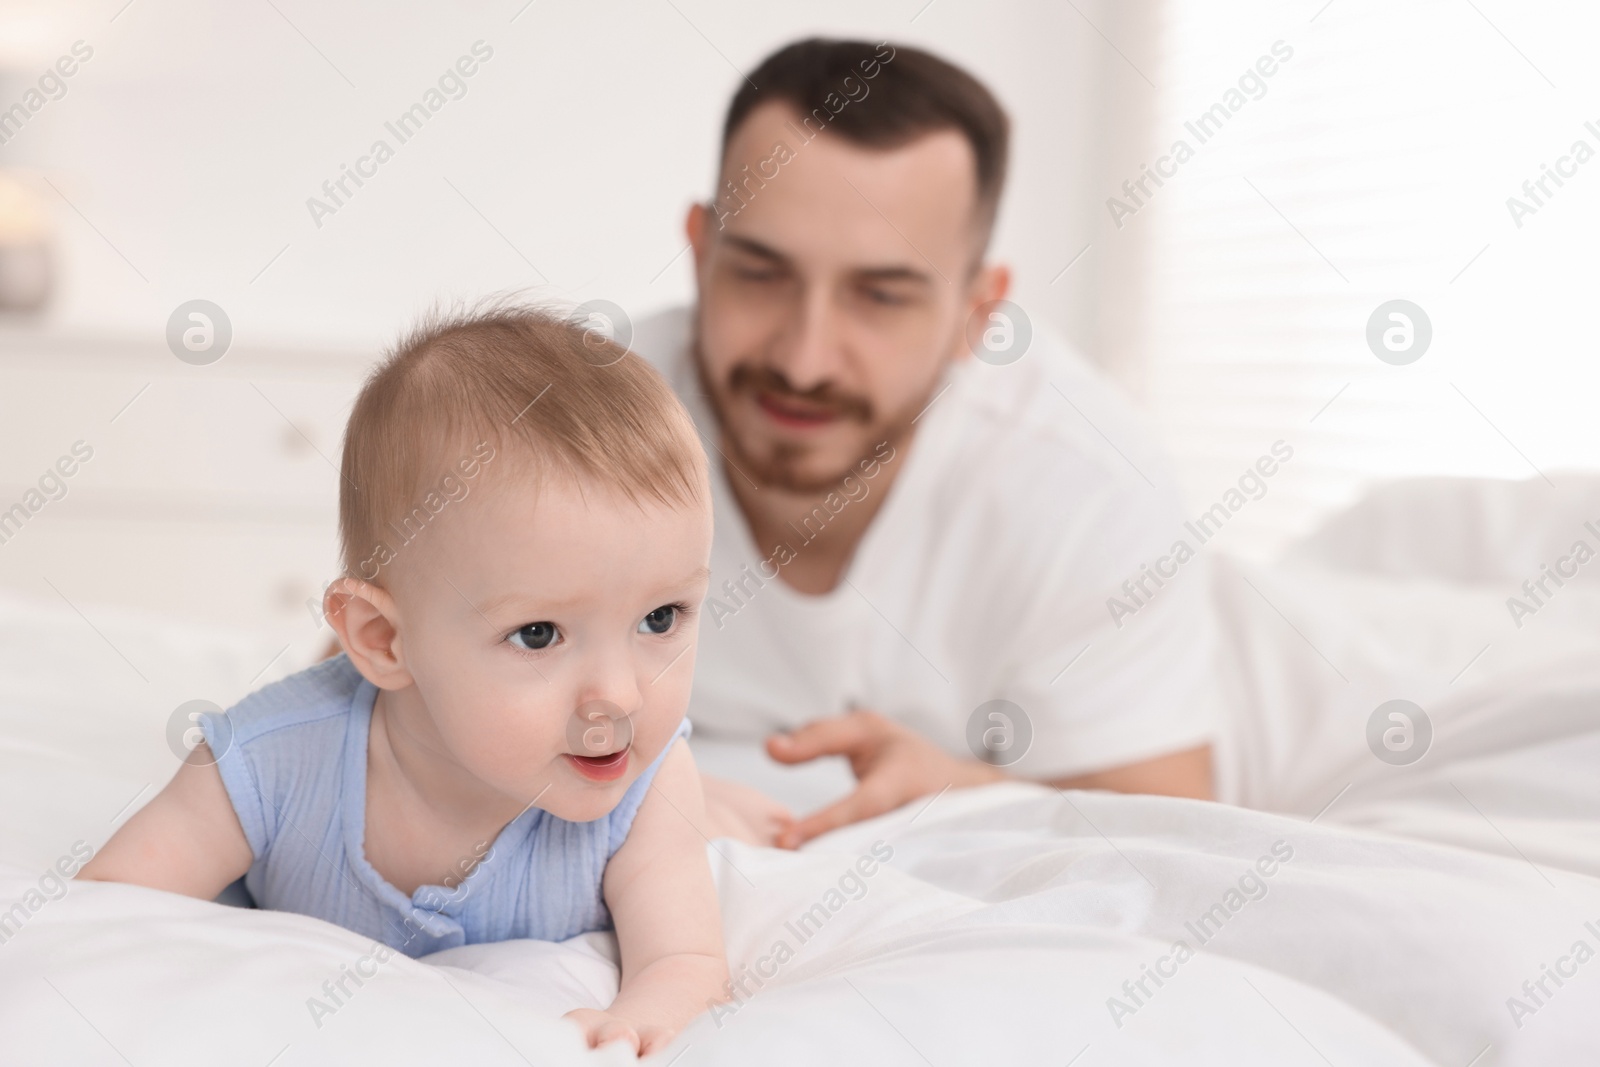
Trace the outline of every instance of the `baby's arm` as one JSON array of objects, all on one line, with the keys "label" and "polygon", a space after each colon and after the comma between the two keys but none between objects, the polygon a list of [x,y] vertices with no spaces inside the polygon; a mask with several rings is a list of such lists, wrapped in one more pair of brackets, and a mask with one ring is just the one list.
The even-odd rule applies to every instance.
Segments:
[{"label": "baby's arm", "polygon": [[617,1039],[628,1040],[642,1056],[663,1049],[690,1019],[728,996],[724,989],[728,976],[717,895],[705,854],[706,842],[695,826],[703,820],[703,802],[698,773],[686,742],[679,739],[664,760],[623,844],[607,865],[602,888],[619,937],[622,976],[619,994],[606,1012],[583,1010],[568,1013],[586,1029],[591,1046]]},{"label": "baby's arm", "polygon": [[144,807],[135,813],[76,876],[81,879],[127,882],[210,900],[249,869],[254,855],[236,815],[207,745],[203,742],[194,749],[168,785]]}]

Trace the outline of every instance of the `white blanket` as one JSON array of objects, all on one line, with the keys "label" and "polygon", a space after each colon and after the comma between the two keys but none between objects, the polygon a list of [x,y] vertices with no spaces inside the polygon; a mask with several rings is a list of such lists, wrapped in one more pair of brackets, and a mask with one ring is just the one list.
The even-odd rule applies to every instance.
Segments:
[{"label": "white blanket", "polygon": [[[1209,803],[1053,791],[1019,784],[951,794],[830,836],[799,855],[716,842],[716,866],[738,998],[695,1022],[665,1058],[682,1064],[981,1063],[1192,1064],[1465,1064],[1492,1046],[1494,1065],[1579,1063],[1599,1055],[1600,961],[1563,965],[1577,974],[1536,1004],[1522,990],[1580,941],[1600,947],[1600,882],[1466,851],[1392,840]],[[0,946],[0,1025],[7,1063],[112,1062],[203,1064],[283,1062],[567,1062],[585,1059],[573,1032],[550,1020],[575,1005],[603,1005],[616,988],[610,937],[595,934],[561,945],[515,942],[456,949],[421,962],[396,957],[378,967],[361,962],[372,946],[345,930],[294,914],[245,911],[129,886],[76,883],[64,897],[44,900]],[[0,876],[0,900],[23,899],[40,874],[8,867]],[[375,975],[329,993],[344,972]],[[1508,1011],[1511,996],[1532,1010]]]},{"label": "white blanket", "polygon": [[[1600,595],[1573,589],[1520,631],[1508,620],[1504,589],[1303,568],[1250,569],[1224,561],[1215,578],[1224,626],[1230,715],[1218,749],[1220,793],[1229,802],[1340,825],[1378,829],[1600,875],[1600,668]],[[1367,721],[1380,705],[1395,698],[1414,702],[1431,722],[1432,740],[1423,758],[1410,766],[1392,766],[1377,759],[1369,747]]]}]

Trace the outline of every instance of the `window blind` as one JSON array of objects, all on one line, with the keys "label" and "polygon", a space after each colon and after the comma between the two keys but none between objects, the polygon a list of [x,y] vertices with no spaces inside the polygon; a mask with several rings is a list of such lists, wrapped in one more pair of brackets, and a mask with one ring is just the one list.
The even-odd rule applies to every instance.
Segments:
[{"label": "window blind", "polygon": [[[1378,481],[1424,474],[1533,478],[1559,485],[1562,470],[1600,467],[1593,408],[1600,377],[1592,315],[1600,289],[1600,96],[1581,48],[1600,37],[1600,10],[1584,5],[1454,2],[1278,4],[1167,0],[1156,30],[1155,105],[1143,164],[1106,192],[1106,240],[1143,242],[1138,365],[1133,376],[1176,461],[1192,506],[1215,499],[1279,439],[1295,450],[1281,474],[1229,524],[1221,543],[1244,555],[1271,556]],[[1381,360],[1367,342],[1368,320],[1380,304],[1407,299],[1425,312],[1433,337],[1420,358],[1402,366]]]}]

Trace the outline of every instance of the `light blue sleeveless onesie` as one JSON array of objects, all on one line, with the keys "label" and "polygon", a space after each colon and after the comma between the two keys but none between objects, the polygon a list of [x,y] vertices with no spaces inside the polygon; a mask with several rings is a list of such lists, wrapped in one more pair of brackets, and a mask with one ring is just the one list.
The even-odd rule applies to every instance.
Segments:
[{"label": "light blue sleeveless onesie", "polygon": [[[566,822],[539,808],[529,808],[504,828],[469,876],[452,889],[439,885],[422,885],[409,897],[383,878],[365,858],[364,842],[369,725],[377,691],[342,654],[257,691],[223,713],[203,713],[199,722],[255,858],[243,881],[258,907],[303,913],[343,926],[415,957],[466,944],[524,938],[559,941],[612,926],[600,889],[606,864],[623,842],[670,744],[640,776],[613,811],[591,822]],[[689,736],[687,719],[673,738]]]}]

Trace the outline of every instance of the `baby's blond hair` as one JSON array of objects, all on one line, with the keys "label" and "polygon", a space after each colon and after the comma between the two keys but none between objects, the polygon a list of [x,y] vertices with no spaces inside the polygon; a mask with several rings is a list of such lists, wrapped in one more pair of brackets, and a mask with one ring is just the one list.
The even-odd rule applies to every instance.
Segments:
[{"label": "baby's blond hair", "polygon": [[430,486],[479,474],[483,443],[531,461],[535,476],[562,475],[619,490],[632,500],[684,505],[706,502],[706,460],[691,419],[666,382],[644,360],[601,335],[544,309],[501,301],[467,311],[431,314],[403,337],[368,377],[355,403],[346,430],[342,460],[339,517],[342,560],[347,575],[376,582],[381,565],[398,553],[374,551],[396,541],[394,531],[424,526],[447,499]]}]

